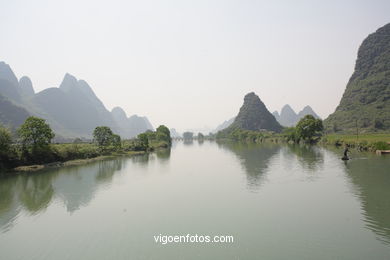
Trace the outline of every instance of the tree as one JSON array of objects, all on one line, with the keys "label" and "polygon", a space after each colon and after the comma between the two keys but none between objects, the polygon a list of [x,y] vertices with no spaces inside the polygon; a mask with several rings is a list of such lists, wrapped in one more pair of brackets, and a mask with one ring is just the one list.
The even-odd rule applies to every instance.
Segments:
[{"label": "tree", "polygon": [[183,135],[183,139],[188,140],[192,139],[193,137],[193,133],[191,132],[184,132]]},{"label": "tree", "polygon": [[168,143],[169,146],[172,142],[170,134],[170,130],[165,126],[164,125],[160,125],[156,130],[156,139],[159,141],[163,141]]},{"label": "tree", "polygon": [[300,140],[299,139],[297,136],[296,128],[294,127],[288,127],[284,129],[282,133],[286,140],[288,142],[292,141],[292,142],[296,143]]},{"label": "tree", "polygon": [[93,134],[94,142],[95,142],[100,146],[107,146],[111,144],[112,140],[113,133],[111,129],[109,127],[105,126],[100,126],[95,128]]},{"label": "tree", "polygon": [[199,132],[197,136],[198,140],[203,140],[204,139],[204,135],[203,134]]},{"label": "tree", "polygon": [[142,133],[138,135],[138,138],[140,142],[142,147],[146,150],[149,146],[149,142],[148,133],[146,132],[144,133]]},{"label": "tree", "polygon": [[24,146],[32,144],[33,148],[42,147],[48,145],[54,137],[55,135],[51,128],[50,128],[49,124],[47,124],[45,120],[40,118],[31,116],[32,117],[28,117],[18,130],[18,133],[21,139],[21,141]]},{"label": "tree", "polygon": [[112,134],[111,139],[111,144],[117,149],[119,149],[121,146],[121,138],[120,136],[116,134]]},{"label": "tree", "polygon": [[307,142],[312,143],[316,141],[322,136],[323,130],[323,124],[321,119],[317,119],[315,118],[311,115],[307,115],[299,121],[296,127],[296,138],[301,139]]},{"label": "tree", "polygon": [[1,126],[0,127],[0,153],[5,155],[8,154],[11,146],[12,141],[11,134],[9,130]]}]

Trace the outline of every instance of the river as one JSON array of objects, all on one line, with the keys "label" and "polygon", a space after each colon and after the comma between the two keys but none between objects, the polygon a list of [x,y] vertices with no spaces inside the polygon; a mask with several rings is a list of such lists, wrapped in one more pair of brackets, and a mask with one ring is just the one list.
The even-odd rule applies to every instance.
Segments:
[{"label": "river", "polygon": [[[269,144],[239,144],[238,143],[194,142],[174,142],[172,149],[135,157],[123,157],[88,164],[0,178],[0,259],[95,259],[316,259],[390,259],[390,157],[361,153],[352,153],[352,160],[345,162],[340,159],[343,151],[321,147],[309,147]],[[180,242],[164,243],[154,241],[157,236],[188,236],[227,236],[235,238],[231,243]]]}]

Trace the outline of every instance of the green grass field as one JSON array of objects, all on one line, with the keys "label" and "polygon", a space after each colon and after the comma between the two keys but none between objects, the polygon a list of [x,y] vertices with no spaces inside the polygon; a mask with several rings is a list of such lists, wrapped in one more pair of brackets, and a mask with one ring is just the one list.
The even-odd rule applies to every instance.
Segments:
[{"label": "green grass field", "polygon": [[347,142],[354,142],[359,143],[364,141],[369,143],[382,142],[390,142],[390,133],[385,133],[387,134],[363,134],[358,136],[354,135],[349,135],[335,134],[325,135],[324,138],[326,138],[328,142],[334,143],[335,141],[340,140]]},{"label": "green grass field", "polygon": [[335,145],[349,145],[352,147],[359,147],[365,150],[373,150],[371,151],[380,150],[386,150],[390,149],[390,133],[380,133],[376,134],[375,133],[371,134],[363,134],[358,136],[354,135],[340,134],[332,134],[323,136],[322,143],[326,144]]}]

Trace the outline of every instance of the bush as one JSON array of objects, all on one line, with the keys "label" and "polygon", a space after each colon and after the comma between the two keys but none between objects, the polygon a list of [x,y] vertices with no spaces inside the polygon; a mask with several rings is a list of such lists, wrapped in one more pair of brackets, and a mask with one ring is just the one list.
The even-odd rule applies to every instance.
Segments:
[{"label": "bush", "polygon": [[388,143],[382,141],[378,142],[373,143],[373,145],[372,146],[374,150],[390,150],[390,145]]}]

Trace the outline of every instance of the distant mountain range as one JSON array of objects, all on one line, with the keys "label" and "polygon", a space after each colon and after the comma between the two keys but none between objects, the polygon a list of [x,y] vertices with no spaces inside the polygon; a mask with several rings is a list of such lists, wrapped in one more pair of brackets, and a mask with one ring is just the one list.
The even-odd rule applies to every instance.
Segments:
[{"label": "distant mountain range", "polygon": [[29,115],[33,115],[46,119],[47,121],[57,134],[65,138],[72,138],[76,137],[91,138],[92,132],[96,126],[109,126],[123,138],[130,138],[149,129],[153,131],[153,127],[147,118],[135,115],[128,117],[122,108],[116,107],[110,113],[85,80],[78,80],[73,76],[67,73],[62,82],[58,88],[49,88],[37,93],[35,93],[31,80],[25,76],[21,77],[19,81],[8,64],[0,61],[0,123],[14,129],[24,122]]},{"label": "distant mountain range", "polygon": [[390,129],[390,22],[368,36],[362,43],[358,51],[355,69],[347,85],[344,93],[336,110],[324,121],[324,125],[327,131],[332,132],[336,132],[340,131],[347,132],[354,132],[358,129],[365,132],[385,131]]},{"label": "distant mountain range", "polygon": [[298,113],[297,113],[292,109],[290,105],[286,104],[282,109],[280,115],[276,110],[272,113],[276,119],[282,126],[289,127],[295,126],[299,121],[301,119],[305,116],[308,115],[312,115],[316,118],[320,118],[314,111],[310,106],[306,106]]}]

